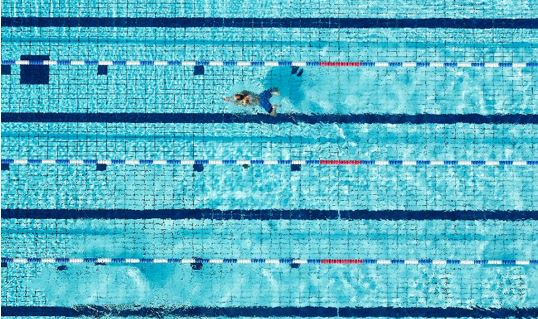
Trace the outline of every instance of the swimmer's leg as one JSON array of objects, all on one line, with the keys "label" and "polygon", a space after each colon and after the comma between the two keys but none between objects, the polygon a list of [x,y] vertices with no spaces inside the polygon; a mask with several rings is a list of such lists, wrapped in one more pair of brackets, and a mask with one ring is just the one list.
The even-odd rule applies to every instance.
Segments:
[{"label": "swimmer's leg", "polygon": [[273,107],[269,101],[273,93],[273,89],[268,89],[259,94],[259,103],[260,105],[266,112],[271,114]]},{"label": "swimmer's leg", "polygon": [[269,113],[271,116],[275,116],[277,115],[277,111],[278,105],[272,105],[271,112]]}]

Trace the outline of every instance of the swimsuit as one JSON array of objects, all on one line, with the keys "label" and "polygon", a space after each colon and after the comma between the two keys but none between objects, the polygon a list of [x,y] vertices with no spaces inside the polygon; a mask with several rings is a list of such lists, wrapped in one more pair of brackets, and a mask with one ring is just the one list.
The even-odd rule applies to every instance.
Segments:
[{"label": "swimsuit", "polygon": [[271,113],[273,109],[273,107],[269,101],[272,96],[272,94],[274,90],[273,89],[269,89],[264,91],[259,94],[259,103],[261,107],[269,113]]}]

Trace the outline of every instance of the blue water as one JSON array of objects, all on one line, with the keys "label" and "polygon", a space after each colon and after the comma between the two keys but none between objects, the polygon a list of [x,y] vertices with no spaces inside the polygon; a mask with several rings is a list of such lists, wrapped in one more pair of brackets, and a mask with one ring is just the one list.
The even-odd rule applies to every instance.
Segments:
[{"label": "blue water", "polygon": [[[390,69],[332,69],[308,68],[302,77],[291,77],[289,68],[256,68],[208,67],[203,78],[193,76],[191,71],[180,67],[137,67],[111,66],[107,77],[95,77],[95,69],[85,66],[56,66],[50,85],[36,88],[27,99],[13,101],[21,94],[29,95],[17,82],[17,77],[5,78],[5,89],[12,93],[1,96],[5,111],[135,112],[239,112],[239,110],[222,102],[222,97],[244,87],[258,92],[271,85],[282,89],[281,103],[284,111],[304,113],[349,113],[362,112],[399,113],[479,113],[483,114],[504,113],[531,113],[538,105],[538,99],[533,90],[537,80],[538,68],[512,69]],[[381,29],[357,30],[273,29],[270,33],[263,29],[250,29],[194,28],[187,33],[182,29],[137,29],[135,38],[129,28],[103,32],[98,28],[81,29],[55,28],[48,30],[46,36],[29,28],[8,28],[2,34],[4,58],[18,58],[22,52],[36,54],[47,52],[52,59],[135,60],[215,60],[372,61],[525,62],[534,61],[538,53],[538,30],[433,30]],[[78,94],[79,98],[73,100],[73,94]]]},{"label": "blue water", "polygon": [[[206,166],[203,172],[194,173],[192,166],[111,166],[99,172],[93,166],[13,165],[2,171],[2,209],[245,209],[277,209],[482,211],[538,211],[538,166],[459,167],[351,166],[305,166],[293,173],[288,166]],[[259,113],[259,109],[246,109],[224,103],[221,98],[244,88],[256,91],[279,86],[282,96],[274,98],[280,113],[323,114],[506,114],[537,115],[538,68],[337,68],[305,67],[302,77],[292,75],[289,67],[206,66],[204,76],[194,76],[190,66],[109,66],[107,76],[97,76],[97,66],[51,65],[49,85],[20,85],[20,67],[13,65],[10,75],[2,75],[2,112],[99,113]],[[538,266],[440,265],[303,265],[294,270],[287,265],[240,264],[206,265],[198,272],[185,265],[142,265],[110,264],[98,266],[90,264],[68,264],[67,271],[57,271],[58,264],[10,264],[2,269],[2,306],[49,306],[110,305],[128,308],[189,306],[236,307],[391,307],[538,308]],[[320,258],[524,260],[538,259],[538,220],[459,220],[295,220],[33,219],[2,219],[2,257],[78,258],[91,257],[122,258]],[[2,128],[2,159],[221,159],[510,160],[538,160],[538,131],[535,124],[409,124],[109,123],[3,123]],[[538,29],[446,29],[126,28],[2,27],[2,59],[17,59],[26,54],[49,55],[51,60],[161,60],[453,62],[530,62],[538,60]],[[2,0],[2,17],[90,17],[437,18],[536,18],[538,8],[532,0],[456,1],[326,1],[318,0],[257,2],[251,1],[158,1],[134,3],[125,1]]]},{"label": "blue water", "polygon": [[408,1],[398,0],[376,1],[364,1],[340,0],[328,2],[313,0],[273,1],[266,3],[258,3],[246,0],[206,1],[178,1],[164,0],[141,4],[124,1],[92,0],[77,1],[69,0],[50,0],[21,3],[7,1],[3,3],[2,16],[70,16],[93,17],[97,16],[162,17],[190,16],[197,17],[276,17],[374,17],[401,18],[448,17],[525,18],[535,18],[536,9],[533,0],[482,0],[478,1],[470,0],[452,0]]}]

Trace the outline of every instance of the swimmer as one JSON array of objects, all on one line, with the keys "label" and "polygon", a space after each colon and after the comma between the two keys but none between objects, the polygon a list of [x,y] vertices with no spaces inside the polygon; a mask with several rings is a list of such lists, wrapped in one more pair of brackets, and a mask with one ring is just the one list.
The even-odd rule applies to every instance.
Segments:
[{"label": "swimmer", "polygon": [[227,102],[231,102],[236,105],[247,106],[254,106],[259,105],[265,110],[272,116],[276,116],[277,110],[278,105],[271,104],[269,100],[272,96],[276,96],[280,95],[278,88],[272,88],[259,93],[261,94],[256,94],[252,92],[244,90],[230,97],[226,97],[223,99]]}]

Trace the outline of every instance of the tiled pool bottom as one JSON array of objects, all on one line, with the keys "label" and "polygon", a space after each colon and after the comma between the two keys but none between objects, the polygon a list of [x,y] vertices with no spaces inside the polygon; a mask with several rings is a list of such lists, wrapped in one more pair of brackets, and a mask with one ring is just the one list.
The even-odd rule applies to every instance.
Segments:
[{"label": "tiled pool bottom", "polygon": [[[392,308],[402,308],[401,314],[434,314],[452,316],[480,306],[487,312],[466,313],[470,316],[510,312],[524,304],[523,314],[532,314],[535,308],[537,260],[532,260],[536,238],[534,217],[527,217],[523,220],[427,220],[403,219],[404,212],[393,221],[373,220],[348,220],[327,216],[317,220],[282,219],[275,216],[273,220],[250,219],[246,210],[235,219],[201,218],[164,219],[140,215],[135,219],[116,219],[115,211],[109,211],[108,219],[93,219],[83,211],[72,210],[74,219],[53,215],[54,210],[44,210],[49,213],[46,219],[9,218],[3,220],[3,254],[20,258],[2,260],[8,266],[3,268],[4,301],[18,307],[13,311],[44,311],[41,306],[54,305],[64,310],[54,310],[57,315],[63,312],[97,315],[97,309],[111,315],[123,310],[123,314],[144,315],[143,309],[187,316],[190,312],[183,307],[200,307],[193,314],[209,314],[253,316],[298,315],[308,310],[326,317],[342,307],[348,309],[350,315],[370,314],[378,317]],[[142,309],[132,305],[145,305]],[[502,308],[501,312],[490,310]]]},{"label": "tiled pool bottom", "polygon": [[[9,277],[25,281],[25,286],[36,292],[29,296],[24,297],[24,287],[19,287],[13,282],[4,285],[13,292],[6,302],[19,307],[44,307],[50,305],[75,308],[86,305],[97,305],[130,309],[142,306],[154,308],[201,307],[211,308],[294,307],[306,308],[313,307],[375,308],[379,307],[408,308],[450,308],[517,309],[524,302],[529,315],[537,306],[528,300],[533,297],[530,286],[535,285],[535,272],[524,266],[475,266],[461,265],[438,266],[379,265],[351,266],[300,265],[297,269],[286,265],[204,265],[200,268],[195,266],[161,264],[157,265],[141,264],[137,266],[112,264],[106,266],[79,264],[69,264],[61,270],[57,270],[58,265],[27,264],[23,265],[11,265]],[[501,296],[493,291],[507,286],[515,286]],[[429,291],[413,288],[429,281]],[[99,282],[99,289],[95,288],[95,282]],[[16,301],[25,298],[25,303]]]},{"label": "tiled pool bottom", "polygon": [[[538,23],[533,5],[525,0],[495,1],[488,3],[432,1],[332,1],[308,0],[266,3],[247,1],[204,2],[160,0],[150,3],[54,0],[18,3],[2,2],[2,315],[20,317],[225,317],[402,317],[483,318],[538,317],[538,176],[537,127]],[[223,102],[223,97],[244,89],[259,92],[272,87],[280,88],[278,116],[272,117],[255,108],[243,108]]]}]

